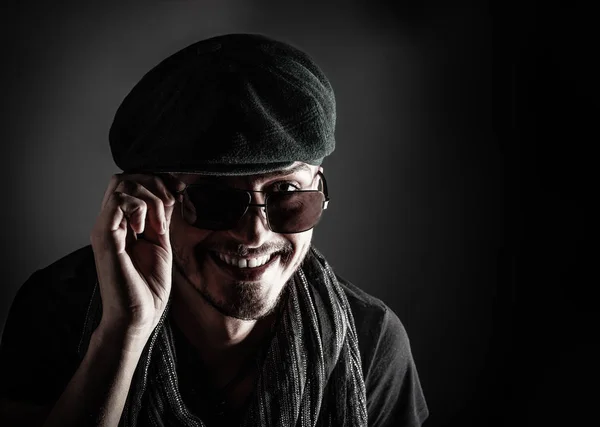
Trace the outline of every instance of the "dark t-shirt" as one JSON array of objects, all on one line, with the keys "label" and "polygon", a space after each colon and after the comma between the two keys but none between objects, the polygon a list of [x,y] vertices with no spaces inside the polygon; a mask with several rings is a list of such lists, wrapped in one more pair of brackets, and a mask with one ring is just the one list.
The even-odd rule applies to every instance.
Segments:
[{"label": "dark t-shirt", "polygon": [[[96,271],[91,247],[87,246],[34,273],[18,291],[8,317],[0,346],[0,397],[23,402],[39,404],[50,404],[58,399],[79,365],[86,343],[82,340],[84,325],[91,295],[96,283]],[[407,333],[397,316],[381,301],[367,294],[347,281],[338,277],[348,299],[355,321],[366,389],[369,426],[420,426],[429,414],[410,349]]]}]

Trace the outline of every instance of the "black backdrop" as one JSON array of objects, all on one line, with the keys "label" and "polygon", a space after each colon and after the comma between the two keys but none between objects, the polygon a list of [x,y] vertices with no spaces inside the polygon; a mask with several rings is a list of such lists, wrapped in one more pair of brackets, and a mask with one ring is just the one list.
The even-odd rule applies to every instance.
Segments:
[{"label": "black backdrop", "polygon": [[315,242],[339,273],[387,303],[399,315],[407,329],[431,413],[428,426],[482,426],[581,425],[591,414],[594,353],[590,344],[593,340],[592,253],[588,249],[592,216],[594,115],[597,89],[592,13],[580,3],[457,1],[330,1],[278,2],[269,0],[105,2],[35,2],[2,3],[2,48],[1,151],[3,188],[0,326],[4,323],[17,288],[33,272],[86,243],[109,175],[117,171],[110,157],[106,135],[118,103],[142,74],[167,55],[199,39],[226,32],[259,32],[286,40],[309,52],[332,79],[338,102],[337,151],[323,163],[332,192],[331,208],[315,233]]}]

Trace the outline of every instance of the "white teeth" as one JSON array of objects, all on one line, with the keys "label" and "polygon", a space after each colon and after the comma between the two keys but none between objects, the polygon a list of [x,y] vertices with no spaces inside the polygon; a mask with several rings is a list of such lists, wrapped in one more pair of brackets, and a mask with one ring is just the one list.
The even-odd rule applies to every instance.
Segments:
[{"label": "white teeth", "polygon": [[256,258],[237,258],[231,257],[225,254],[217,253],[218,257],[223,261],[230,265],[235,266],[239,268],[253,268],[258,267],[263,265],[269,261],[272,255],[267,255],[262,257]]}]

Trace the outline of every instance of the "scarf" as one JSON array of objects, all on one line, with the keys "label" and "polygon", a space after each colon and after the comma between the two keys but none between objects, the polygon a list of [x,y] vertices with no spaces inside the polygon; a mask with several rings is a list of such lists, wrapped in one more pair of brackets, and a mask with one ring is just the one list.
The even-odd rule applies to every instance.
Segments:
[{"label": "scarf", "polygon": [[[366,394],[354,321],[348,301],[331,268],[324,258],[315,248],[311,248],[303,263],[290,280],[280,319],[263,361],[255,390],[247,407],[241,427],[262,426],[300,427],[325,426],[367,426]],[[120,423],[121,427],[147,426],[164,427],[169,426],[204,427],[202,420],[188,410],[181,396],[176,368],[177,364],[173,333],[167,317],[168,306],[144,349],[134,375]],[[80,355],[84,354],[92,332],[98,324],[102,310],[97,283],[90,302],[80,346]]]}]

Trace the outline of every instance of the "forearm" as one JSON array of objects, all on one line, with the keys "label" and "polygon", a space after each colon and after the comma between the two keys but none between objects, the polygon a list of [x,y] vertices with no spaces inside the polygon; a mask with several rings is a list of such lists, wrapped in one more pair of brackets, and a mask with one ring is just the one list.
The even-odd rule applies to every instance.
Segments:
[{"label": "forearm", "polygon": [[141,355],[146,338],[137,338],[135,342],[129,337],[114,328],[108,328],[101,325],[92,335],[88,350],[82,362],[59,399],[50,413],[44,425],[45,427],[64,426],[116,426],[119,422],[137,364]]}]

